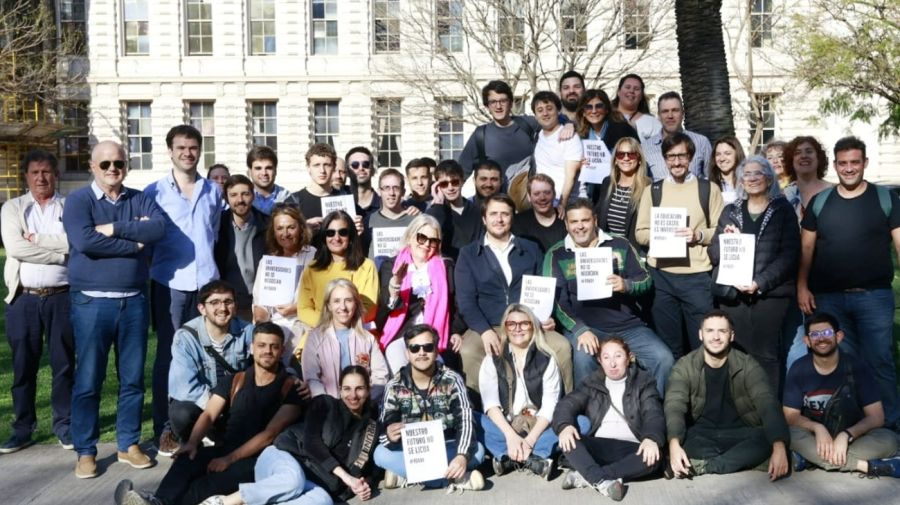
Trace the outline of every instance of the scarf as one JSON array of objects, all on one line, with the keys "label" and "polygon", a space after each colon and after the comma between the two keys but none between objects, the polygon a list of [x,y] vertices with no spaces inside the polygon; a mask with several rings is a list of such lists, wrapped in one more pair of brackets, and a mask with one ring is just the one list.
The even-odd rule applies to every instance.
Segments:
[{"label": "scarf", "polygon": [[[442,352],[447,348],[449,340],[449,297],[446,267],[440,255],[436,254],[425,264],[431,283],[431,292],[421,297],[425,299],[423,315],[424,322],[434,327],[438,332],[438,351]],[[413,273],[409,272],[403,279],[400,290],[400,296],[403,306],[390,314],[384,326],[382,335],[379,341],[383,350],[393,341],[405,322],[412,284]],[[393,272],[397,271],[401,265],[412,263],[410,248],[406,246],[399,251],[393,267]]]}]

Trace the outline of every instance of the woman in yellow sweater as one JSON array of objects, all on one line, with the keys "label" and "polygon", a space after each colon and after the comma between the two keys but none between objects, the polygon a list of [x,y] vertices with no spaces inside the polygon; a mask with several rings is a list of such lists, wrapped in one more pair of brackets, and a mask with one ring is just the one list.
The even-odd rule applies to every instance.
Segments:
[{"label": "woman in yellow sweater", "polygon": [[351,281],[359,291],[364,307],[364,320],[368,322],[374,319],[378,292],[378,279],[377,270],[373,262],[364,255],[360,238],[351,217],[345,211],[334,211],[325,216],[315,240],[316,252],[313,263],[303,270],[299,286],[298,301],[298,314],[300,321],[309,327],[313,327],[317,324],[324,301],[325,288],[332,279],[342,278]]}]

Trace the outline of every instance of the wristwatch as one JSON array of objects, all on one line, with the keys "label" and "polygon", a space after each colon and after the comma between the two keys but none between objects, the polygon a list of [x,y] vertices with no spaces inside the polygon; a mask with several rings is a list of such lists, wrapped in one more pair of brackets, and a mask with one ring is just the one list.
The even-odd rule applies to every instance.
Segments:
[{"label": "wristwatch", "polygon": [[850,429],[846,429],[841,432],[848,434],[848,444],[852,443],[854,439],[854,437],[850,431],[848,430]]}]

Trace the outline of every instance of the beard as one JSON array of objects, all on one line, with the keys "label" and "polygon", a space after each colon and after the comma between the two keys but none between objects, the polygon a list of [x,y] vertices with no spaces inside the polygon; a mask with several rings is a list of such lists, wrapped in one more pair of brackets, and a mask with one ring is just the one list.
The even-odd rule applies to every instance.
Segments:
[{"label": "beard", "polygon": [[833,356],[838,350],[838,345],[836,344],[826,351],[820,351],[814,346],[810,346],[810,351],[816,356],[825,358]]},{"label": "beard", "polygon": [[704,346],[704,352],[710,356],[716,359],[720,359],[726,357],[729,352],[731,347],[727,346],[722,350],[718,352],[711,351],[708,347]]}]

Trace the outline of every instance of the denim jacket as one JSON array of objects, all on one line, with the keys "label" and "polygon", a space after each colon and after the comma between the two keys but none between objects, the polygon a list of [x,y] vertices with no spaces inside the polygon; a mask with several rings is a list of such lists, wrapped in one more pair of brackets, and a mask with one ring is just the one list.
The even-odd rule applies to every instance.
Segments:
[{"label": "denim jacket", "polygon": [[[197,338],[187,330],[179,329],[175,332],[172,347],[172,359],[169,374],[169,396],[175,400],[194,402],[199,408],[204,409],[213,389],[217,383],[215,359],[206,352],[204,346],[211,346],[212,342],[206,330],[203,316],[199,316],[184,324],[197,332]],[[222,357],[236,369],[243,369],[245,360],[251,355],[253,325],[234,317],[230,324],[228,336],[226,334]]]}]

